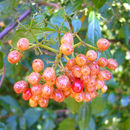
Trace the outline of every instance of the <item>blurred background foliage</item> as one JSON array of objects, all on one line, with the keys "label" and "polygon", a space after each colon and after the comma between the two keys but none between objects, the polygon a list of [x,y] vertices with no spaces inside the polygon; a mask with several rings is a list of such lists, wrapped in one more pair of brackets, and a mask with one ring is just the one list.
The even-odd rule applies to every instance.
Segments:
[{"label": "blurred background foliage", "polygon": [[[5,78],[0,89],[0,130],[39,130],[80,130],[78,129],[85,130],[130,130],[130,103],[129,99],[130,93],[130,48],[129,44],[130,24],[130,0],[57,0],[45,0],[47,1],[39,0],[0,0],[0,32],[16,21],[18,17],[22,14],[30,7],[32,14],[29,16],[0,41],[0,79]],[[56,27],[60,26],[66,14],[70,25],[66,22],[65,22],[62,29],[64,31],[70,31],[70,26],[73,31],[78,33],[83,40],[90,44],[96,46],[96,42],[99,38],[103,37],[107,39],[111,42],[110,49],[102,55],[108,58],[112,57],[117,60],[119,66],[116,71],[112,71],[114,77],[106,83],[109,87],[107,93],[100,95],[95,99],[88,103],[78,103],[69,98],[64,101],[64,103],[57,103],[53,101],[50,101],[49,105],[46,109],[38,108],[30,108],[27,101],[22,100],[21,95],[14,94],[13,85],[16,81],[23,79],[27,80],[27,75],[32,71],[31,64],[36,57],[40,57],[45,62],[45,66],[50,65],[47,61],[54,61],[55,56],[46,55],[46,54],[41,55],[37,49],[24,52],[22,60],[16,65],[9,64],[7,60],[7,55],[10,50],[10,45],[15,46],[19,38],[23,37],[27,37],[31,43],[35,43],[35,41],[31,35],[24,28],[30,28],[35,34],[38,40],[44,38],[49,40],[49,43],[44,43],[58,49]],[[75,49],[75,55],[79,53],[85,53],[89,48],[81,47]],[[51,7],[44,4],[38,5],[35,3],[43,3],[41,2],[54,3],[58,8]],[[50,23],[55,26],[50,26]],[[78,41],[75,38],[75,43]]]}]

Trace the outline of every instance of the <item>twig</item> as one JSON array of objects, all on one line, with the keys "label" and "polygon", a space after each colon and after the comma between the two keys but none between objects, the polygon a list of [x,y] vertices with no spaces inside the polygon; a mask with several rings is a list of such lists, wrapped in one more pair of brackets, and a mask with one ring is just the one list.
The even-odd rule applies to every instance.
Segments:
[{"label": "twig", "polygon": [[49,3],[44,2],[40,3],[37,5],[41,5],[53,7],[59,9],[60,8],[58,4],[53,3]]},{"label": "twig", "polygon": [[0,82],[0,86],[1,88],[5,75],[5,66],[3,66],[3,72]]}]

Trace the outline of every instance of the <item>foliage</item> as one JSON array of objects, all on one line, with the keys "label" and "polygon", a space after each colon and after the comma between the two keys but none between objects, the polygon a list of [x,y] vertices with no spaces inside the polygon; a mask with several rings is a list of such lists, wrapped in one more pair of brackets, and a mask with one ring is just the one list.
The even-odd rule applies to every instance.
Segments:
[{"label": "foliage", "polygon": [[[83,130],[110,129],[115,129],[130,130],[130,115],[129,110],[130,104],[129,102],[130,84],[129,80],[130,76],[130,51],[129,42],[130,26],[129,24],[130,4],[128,0],[94,0],[90,1],[84,0],[55,0],[57,1],[46,0],[46,2],[53,2],[60,7],[56,9],[49,6],[41,5],[37,6],[33,4],[36,2],[43,2],[33,0],[29,2],[20,0],[0,0],[0,23],[2,20],[6,26],[0,26],[0,32],[15,21],[17,17],[24,13],[29,8],[31,8],[32,14],[23,21],[14,29],[0,41],[0,78],[3,74],[3,66],[5,66],[6,73],[5,76],[4,81],[0,89],[0,130],[4,130],[9,129],[13,130],[22,129],[27,130],[25,129],[51,130],[55,129],[62,130],[66,129],[70,130],[79,129]],[[12,86],[17,81],[21,79],[27,79],[27,75],[32,71],[31,64],[32,62],[37,56],[45,61],[45,66],[52,64],[46,61],[53,61],[55,57],[44,54],[40,55],[38,48],[23,53],[23,59],[19,64],[13,65],[9,64],[7,60],[7,55],[10,49],[9,40],[12,40],[12,46],[15,47],[18,39],[22,37],[27,37],[32,44],[37,42],[31,34],[30,29],[40,42],[42,39],[49,40],[45,44],[50,46],[53,48],[58,49],[58,45],[57,32],[63,21],[67,17],[68,23],[66,20],[61,28],[61,32],[66,32],[70,30],[77,32],[84,41],[95,46],[96,46],[96,42],[99,38],[103,37],[107,39],[111,42],[110,49],[102,55],[108,58],[113,54],[113,58],[117,60],[119,66],[113,74],[113,78],[107,82],[109,88],[107,93],[100,96],[92,102],[85,104],[75,102],[71,99],[67,99],[64,103],[60,103],[51,102],[48,108],[44,109],[38,108],[30,108],[26,102],[26,101],[21,100],[21,96],[14,94]],[[80,47],[75,50],[75,54],[81,53],[85,53],[88,47]],[[65,117],[62,112],[59,116],[56,111],[61,110],[60,109],[67,110]],[[78,43],[76,39],[74,43]],[[62,37],[63,33],[60,34]]]}]

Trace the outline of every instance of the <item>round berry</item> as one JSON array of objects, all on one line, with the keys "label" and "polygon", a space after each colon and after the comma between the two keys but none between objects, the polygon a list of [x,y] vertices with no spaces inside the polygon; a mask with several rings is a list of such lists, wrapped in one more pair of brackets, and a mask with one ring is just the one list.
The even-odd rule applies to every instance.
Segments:
[{"label": "round berry", "polygon": [[49,100],[44,98],[41,98],[38,102],[39,106],[43,108],[46,108],[48,105]]},{"label": "round berry", "polygon": [[36,84],[38,85],[32,86],[31,90],[33,95],[40,95],[41,93],[42,85],[40,84]]},{"label": "round berry", "polygon": [[82,66],[86,64],[86,56],[82,54],[79,54],[77,55],[75,60],[76,60],[77,65]]},{"label": "round berry", "polygon": [[99,72],[99,67],[97,63],[93,63],[89,65],[91,71],[91,75],[97,75]]},{"label": "round berry", "polygon": [[64,75],[60,75],[62,76],[57,77],[56,82],[56,86],[58,89],[62,89],[63,90],[68,89],[71,85],[70,81],[68,77]]},{"label": "round berry", "polygon": [[71,93],[71,88],[66,89],[68,90],[63,90],[63,93],[66,99]]},{"label": "round berry", "polygon": [[54,92],[54,100],[58,102],[63,102],[65,97],[62,91],[58,89],[55,89]]},{"label": "round berry", "polygon": [[108,64],[108,60],[106,58],[102,57],[101,56],[98,60],[98,62],[97,62],[100,67],[104,67]]},{"label": "round berry", "polygon": [[97,53],[93,50],[89,50],[88,52],[87,50],[86,56],[89,61],[93,61],[97,59]]},{"label": "round berry", "polygon": [[49,96],[53,94],[54,88],[53,86],[46,83],[42,86],[42,97],[47,98],[51,97]]},{"label": "round berry", "polygon": [[41,95],[32,95],[31,99],[37,102],[41,97]]},{"label": "round berry", "polygon": [[73,38],[72,33],[65,33],[61,39],[61,44],[72,44],[73,42]]},{"label": "round berry", "polygon": [[90,93],[91,98],[96,98],[97,96],[97,92],[95,91],[91,92]]},{"label": "round berry", "polygon": [[74,99],[78,102],[82,102],[84,98],[84,93],[82,92],[80,93],[78,93],[74,95]]},{"label": "round berry", "polygon": [[108,49],[109,47],[109,41],[106,39],[99,39],[97,42],[97,47],[98,47],[100,51],[104,51]]},{"label": "round berry", "polygon": [[84,76],[80,76],[82,77],[80,78],[84,85],[85,87],[90,80],[90,75],[82,75]]},{"label": "round berry", "polygon": [[27,38],[20,38],[17,44],[17,48],[22,51],[24,51],[28,49],[29,47],[29,42]]},{"label": "round berry", "polygon": [[72,90],[77,93],[80,93],[83,89],[83,82],[79,79],[75,79],[75,81],[73,81],[72,86]]},{"label": "round berry", "polygon": [[96,88],[99,89],[103,88],[104,84],[104,81],[102,80],[96,80]]},{"label": "round berry", "polygon": [[37,107],[38,103],[37,105],[37,102],[31,99],[29,99],[29,103],[30,107]]},{"label": "round berry", "polygon": [[98,73],[98,78],[101,80],[110,80],[112,78],[112,74],[107,70],[100,70],[99,75]]},{"label": "round berry", "polygon": [[15,83],[13,88],[16,93],[23,93],[25,90],[26,92],[26,90],[28,87],[28,83],[22,80],[23,81],[19,81]]},{"label": "round berry", "polygon": [[87,102],[91,101],[92,99],[90,93],[86,92],[84,94],[84,101]]},{"label": "round berry", "polygon": [[35,72],[39,72],[43,70],[44,66],[44,64],[42,60],[40,59],[35,59],[32,64],[32,67]]},{"label": "round berry", "polygon": [[56,77],[54,68],[52,67],[47,67],[44,71],[42,76],[45,81],[49,84],[53,84],[51,85],[55,84]]},{"label": "round berry", "polygon": [[81,68],[77,65],[76,65],[72,67],[72,73],[75,78],[80,78],[82,74],[81,72]]},{"label": "round berry", "polygon": [[89,75],[90,74],[90,70],[89,66],[85,65],[81,67],[81,71],[82,75]]},{"label": "round berry", "polygon": [[70,71],[75,64],[76,66],[76,62],[74,58],[70,59],[67,61],[66,67],[67,67]]},{"label": "round berry", "polygon": [[107,90],[108,88],[105,84],[102,89],[101,87],[102,94],[103,92],[104,94]]},{"label": "round berry", "polygon": [[37,72],[32,72],[28,77],[28,81],[31,85],[35,85],[39,84],[39,83],[41,79],[41,75]]},{"label": "round berry", "polygon": [[109,60],[108,58],[108,62],[107,67],[111,70],[115,70],[118,66],[118,64],[114,59],[110,58]]},{"label": "round berry", "polygon": [[22,97],[24,100],[28,100],[32,97],[32,93],[30,88],[28,88],[24,93],[23,91]]},{"label": "round berry", "polygon": [[15,50],[13,51],[11,51],[8,55],[8,62],[12,64],[19,62],[19,60],[20,60],[22,55],[21,54],[21,53]]},{"label": "round berry", "polygon": [[72,73],[72,71],[65,71],[65,75],[68,77],[71,82],[73,82],[75,78],[74,77]]},{"label": "round berry", "polygon": [[86,91],[91,92],[96,91],[96,87],[94,86],[92,87],[87,87]]},{"label": "round berry", "polygon": [[74,50],[72,45],[66,44],[62,44],[60,47],[60,52],[64,54],[65,55],[71,55],[72,54]]},{"label": "round berry", "polygon": [[95,78],[91,77],[90,76],[90,80],[87,84],[88,87],[94,87],[96,84]]}]

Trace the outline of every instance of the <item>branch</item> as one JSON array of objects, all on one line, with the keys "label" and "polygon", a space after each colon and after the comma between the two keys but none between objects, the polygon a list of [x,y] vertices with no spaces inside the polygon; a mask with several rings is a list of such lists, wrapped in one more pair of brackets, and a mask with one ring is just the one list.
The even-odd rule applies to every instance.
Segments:
[{"label": "branch", "polygon": [[41,5],[53,7],[59,9],[60,8],[58,4],[53,3],[49,3],[44,2],[40,3],[37,5]]},{"label": "branch", "polygon": [[1,88],[5,75],[5,66],[3,66],[3,72],[0,82],[0,86]]}]

